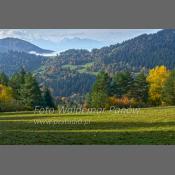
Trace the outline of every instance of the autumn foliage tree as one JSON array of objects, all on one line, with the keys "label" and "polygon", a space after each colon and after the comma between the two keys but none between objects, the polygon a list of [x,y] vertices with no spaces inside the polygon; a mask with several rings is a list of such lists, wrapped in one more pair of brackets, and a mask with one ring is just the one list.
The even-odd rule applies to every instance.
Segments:
[{"label": "autumn foliage tree", "polygon": [[9,103],[10,105],[13,101],[13,92],[11,88],[4,85],[0,84],[0,111],[8,111],[9,109]]},{"label": "autumn foliage tree", "polygon": [[156,66],[156,67],[150,70],[147,77],[147,81],[149,84],[149,99],[152,104],[156,105],[160,105],[162,101],[161,102],[161,97],[162,89],[167,78],[169,74],[169,70],[164,66]]}]

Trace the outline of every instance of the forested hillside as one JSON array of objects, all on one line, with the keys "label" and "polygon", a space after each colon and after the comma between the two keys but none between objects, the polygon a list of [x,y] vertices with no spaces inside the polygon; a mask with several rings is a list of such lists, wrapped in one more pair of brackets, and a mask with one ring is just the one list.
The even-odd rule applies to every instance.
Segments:
[{"label": "forested hillside", "polygon": [[[103,64],[107,65],[106,70],[110,64],[111,68],[114,63],[115,65],[114,69],[112,70],[117,71],[123,69],[129,69],[133,71],[138,71],[143,68],[152,68],[157,65],[164,65],[171,69],[174,68],[175,64],[175,30],[163,30],[155,34],[148,34],[150,35],[145,34],[135,38],[128,41],[126,41],[121,44],[113,45],[109,47],[105,47],[101,49],[96,49],[92,51],[93,56],[96,60],[96,62],[100,63],[102,66]],[[99,69],[98,67],[97,70]]]},{"label": "forested hillside", "polygon": [[29,54],[24,52],[8,51],[10,52],[0,53],[0,71],[5,73],[9,75],[11,75],[16,72],[20,70],[21,66],[22,67],[28,71],[32,71],[31,72],[38,69],[47,58],[46,58],[42,56],[38,56],[31,54]]},{"label": "forested hillside", "polygon": [[171,29],[166,29],[159,32],[155,34],[145,34],[119,44],[113,45],[99,49],[94,49],[91,51],[80,49],[71,49],[61,53],[59,55],[51,57],[46,57],[38,56],[31,54],[20,52],[9,51],[5,53],[0,53],[0,70],[10,75],[17,71],[20,67],[24,67],[28,71],[32,71],[35,75],[40,83],[41,84],[45,84],[52,89],[52,93],[56,96],[70,96],[74,94],[78,94],[83,95],[90,90],[98,72],[103,71],[108,72],[110,76],[118,72],[124,71],[128,71],[134,74],[142,71],[146,73],[152,68],[156,66],[162,65],[166,66],[170,70],[175,68],[175,30]]},{"label": "forested hillside", "polygon": [[[163,30],[155,34],[145,34],[130,40],[124,42],[120,44],[112,45],[108,47],[104,47],[100,49],[93,49],[91,52],[86,50],[78,50],[72,49],[61,53],[61,54],[46,61],[38,72],[38,77],[44,80],[54,88],[55,84],[53,80],[57,80],[56,95],[69,95],[79,91],[80,94],[91,87],[94,81],[94,77],[99,71],[103,71],[107,72],[111,75],[121,71],[129,71],[135,73],[137,73],[141,71],[148,72],[148,70],[158,65],[165,65],[169,69],[173,69],[175,66],[175,30]],[[74,79],[74,84],[67,83],[72,75],[74,77],[80,77]],[[88,82],[88,86],[86,83],[82,85],[82,77]],[[80,88],[75,90],[75,86]],[[84,89],[82,92],[82,86],[84,86],[83,89]],[[78,74],[84,74],[81,76]],[[62,89],[65,84],[64,89]]]}]

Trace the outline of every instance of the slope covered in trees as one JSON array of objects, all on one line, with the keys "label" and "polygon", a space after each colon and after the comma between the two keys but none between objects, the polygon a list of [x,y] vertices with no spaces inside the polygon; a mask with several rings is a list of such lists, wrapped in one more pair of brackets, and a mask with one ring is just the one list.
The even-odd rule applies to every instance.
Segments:
[{"label": "slope covered in trees", "polygon": [[[81,65],[89,63],[94,63],[85,71],[95,72],[99,72],[100,70],[104,70],[108,72],[114,73],[117,71],[129,70],[135,72],[141,71],[139,69],[147,70],[154,67],[158,65],[165,65],[167,68],[172,69],[175,67],[175,30],[171,29],[166,29],[159,32],[155,34],[148,34],[150,35],[145,34],[124,42],[120,44],[112,45],[108,47],[104,47],[100,49],[94,49],[90,52],[85,50],[78,50],[72,49],[61,53],[61,54],[45,63],[45,66],[53,66],[70,65]],[[81,67],[78,68],[81,70]]]},{"label": "slope covered in trees", "polygon": [[2,71],[9,75],[11,75],[23,67],[28,71],[34,72],[35,75],[40,84],[45,84],[52,89],[52,93],[56,96],[70,96],[76,93],[81,95],[87,93],[91,89],[94,82],[97,74],[101,71],[107,72],[111,76],[118,72],[125,71],[136,74],[141,71],[146,73],[155,66],[162,65],[166,66],[170,70],[175,68],[175,30],[171,29],[166,29],[154,34],[145,34],[124,42],[99,49],[94,49],[90,51],[82,49],[71,49],[61,53],[59,55],[52,57],[44,57],[26,53],[22,52],[11,51],[4,53],[0,53],[0,71]]},{"label": "slope covered in trees", "polygon": [[20,68],[23,67],[28,71],[33,71],[38,69],[47,58],[46,58],[42,56],[38,56],[31,54],[29,54],[24,52],[20,52],[8,51],[10,52],[0,53],[0,70],[1,72],[5,72],[6,74],[11,75],[18,71],[19,71]]},{"label": "slope covered in trees", "polygon": [[[40,79],[47,80],[52,87],[55,86],[53,82],[57,82],[61,88],[58,88],[55,94],[59,96],[61,95],[65,96],[73,94],[78,92],[78,91],[82,92],[80,84],[83,82],[82,77],[92,84],[93,84],[94,77],[98,72],[103,71],[107,72],[111,75],[115,74],[122,71],[128,71],[132,73],[137,73],[141,71],[146,73],[152,68],[159,65],[163,65],[172,70],[175,66],[175,30],[162,30],[155,34],[145,34],[124,42],[120,44],[112,45],[108,47],[104,47],[100,49],[93,49],[92,51],[82,50],[77,50],[73,49],[63,52],[59,55],[46,60],[42,66],[43,70],[37,72]],[[77,78],[73,79],[74,83],[70,86],[69,82],[70,77],[75,74],[79,76],[72,76]],[[64,85],[64,89],[68,89],[69,94],[62,91],[63,83]],[[80,87],[80,88],[75,90],[74,86]],[[92,85],[91,86],[83,89],[88,90]],[[63,79],[58,78],[61,76]],[[86,84],[83,85],[86,86]]]},{"label": "slope covered in trees", "polygon": [[116,71],[125,69],[133,71],[139,71],[139,70],[144,68],[149,69],[147,68],[152,68],[158,65],[165,65],[167,68],[172,69],[175,67],[175,30],[162,30],[155,34],[148,34],[150,35],[145,34],[130,40],[124,42],[120,44],[109,46],[111,47],[105,47],[101,49],[96,49],[92,51],[93,56],[99,64],[103,64],[107,65],[106,69],[111,70],[107,67],[114,67],[113,70]]}]

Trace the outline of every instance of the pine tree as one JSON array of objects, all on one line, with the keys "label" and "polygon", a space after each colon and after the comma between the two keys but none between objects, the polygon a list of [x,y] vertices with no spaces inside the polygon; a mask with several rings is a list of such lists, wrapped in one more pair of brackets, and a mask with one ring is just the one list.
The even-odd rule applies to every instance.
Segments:
[{"label": "pine tree", "polygon": [[18,72],[13,75],[12,76],[9,82],[9,84],[12,88],[14,93],[14,96],[16,100],[19,100],[20,96],[20,91],[22,86],[23,86],[25,79],[26,74],[27,74],[25,70],[22,68],[20,72]]},{"label": "pine tree", "polygon": [[93,86],[92,90],[90,94],[91,98],[90,96],[91,102],[91,106],[97,108],[103,108],[107,106],[109,102],[108,95],[109,97],[110,91],[110,78],[107,73],[103,72],[100,72],[97,77],[95,84]]},{"label": "pine tree", "polygon": [[1,72],[0,75],[0,84],[7,86],[8,86],[9,80],[8,76],[3,72]]},{"label": "pine tree", "polygon": [[55,108],[55,105],[54,100],[49,89],[46,87],[44,90],[43,95],[43,99],[45,107]]},{"label": "pine tree", "polygon": [[31,73],[27,73],[25,76],[24,80],[24,84],[21,85],[20,92],[19,91],[20,97],[20,101],[27,109],[31,109],[35,107],[35,106],[42,105],[43,103],[41,92],[41,91],[38,84],[36,80],[32,75]]},{"label": "pine tree", "polygon": [[146,77],[142,71],[141,73],[140,73],[135,77],[131,93],[130,96],[131,94],[131,98],[135,98],[139,103],[143,103],[142,102],[146,103],[148,98],[148,84],[146,80]]},{"label": "pine tree", "polygon": [[120,97],[124,96],[128,96],[130,92],[128,91],[130,91],[132,86],[133,86],[133,80],[132,76],[130,72],[121,72],[117,73],[115,76],[114,74],[113,81],[113,88],[112,88],[113,90],[112,91],[114,96]]}]

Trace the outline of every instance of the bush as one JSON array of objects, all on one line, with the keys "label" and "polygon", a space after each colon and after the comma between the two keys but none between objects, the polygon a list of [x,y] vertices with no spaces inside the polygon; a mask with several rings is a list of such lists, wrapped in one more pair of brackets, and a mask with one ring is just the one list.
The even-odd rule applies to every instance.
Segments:
[{"label": "bush", "polygon": [[125,106],[125,108],[132,107],[143,107],[147,104],[140,102],[139,102],[134,98],[129,99],[129,98],[125,96],[120,98],[113,97],[109,97],[110,105],[112,106],[116,106],[120,108],[124,108]]},{"label": "bush", "polygon": [[8,101],[4,102],[0,101],[0,112],[8,112],[23,111],[27,109],[17,101],[13,99],[13,100]]},{"label": "bush", "polygon": [[123,107],[127,107],[131,106],[131,103],[129,99],[127,98],[129,97],[123,97],[119,98],[113,97],[109,97],[110,103],[112,106]]}]

